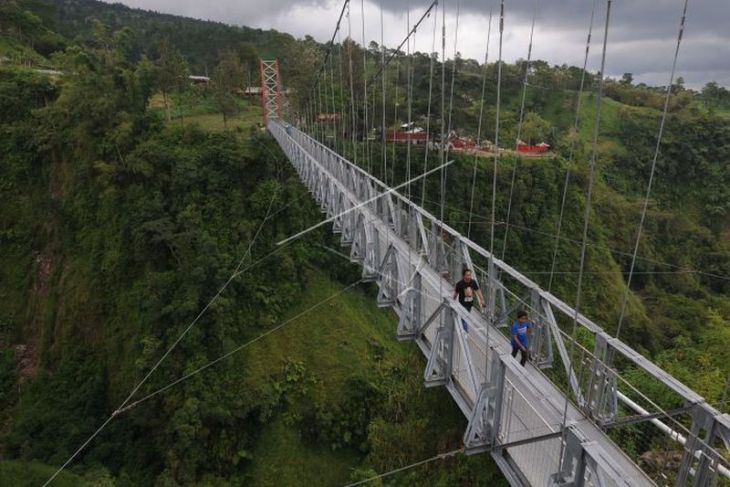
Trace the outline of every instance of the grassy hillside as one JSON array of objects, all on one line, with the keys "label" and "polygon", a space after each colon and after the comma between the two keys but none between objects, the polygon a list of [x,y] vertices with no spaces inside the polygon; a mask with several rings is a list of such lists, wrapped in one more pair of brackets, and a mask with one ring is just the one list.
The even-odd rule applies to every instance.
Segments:
[{"label": "grassy hillside", "polygon": [[[253,238],[269,207],[277,213],[257,238],[251,260],[265,257],[278,239],[320,218],[320,213],[273,142],[256,128],[261,109],[254,103],[237,99],[237,111],[223,127],[211,92],[187,90],[172,94],[171,119],[157,101],[157,86],[147,78],[148,67],[93,47],[62,58],[69,68],[59,80],[16,68],[0,70],[1,142],[4,155],[2,205],[13,210],[2,214],[2,321],[0,467],[20,486],[50,475],[115,408],[225,280]],[[394,341],[394,316],[372,306],[372,286],[345,295],[251,346],[247,351],[121,415],[88,447],[61,482],[130,485],[221,483],[270,485],[278,480],[335,485],[427,457],[459,445],[465,420],[442,390],[423,391],[421,376],[424,362],[415,348]],[[185,338],[139,392],[146,394],[267,330],[357,278],[354,268],[315,244],[337,245],[321,230],[239,277]],[[454,459],[405,475],[414,482],[486,482],[500,478],[488,457]]]},{"label": "grassy hillside", "polygon": [[[3,481],[3,485],[22,487],[29,487],[41,485],[47,481],[50,476],[54,473],[55,468],[35,461],[28,462],[16,461],[0,461],[0,477]],[[57,479],[54,484],[60,487],[69,487],[99,485],[96,481],[101,479],[86,479],[68,472],[64,472],[57,477]]]},{"label": "grassy hillside", "polygon": [[[392,312],[373,307],[373,287],[361,285],[356,289],[308,313],[281,331],[267,337],[246,353],[241,365],[245,373],[244,384],[253,391],[265,391],[278,380],[287,395],[286,404],[262,431],[260,443],[251,453],[252,471],[250,479],[252,485],[341,485],[347,482],[355,468],[361,468],[363,452],[367,451],[364,464],[377,471],[419,460],[458,446],[465,423],[463,416],[444,389],[423,389],[420,379],[425,362],[414,344],[397,342],[394,335],[397,322]],[[312,274],[306,289],[293,313],[306,309],[337,292],[342,286],[317,271]],[[473,474],[485,479],[496,475],[494,465],[485,458],[474,461]],[[385,422],[389,425],[388,441],[408,446],[407,451],[394,451],[391,446],[376,441]],[[361,423],[368,431],[349,431],[345,425],[352,422]],[[433,473],[426,469],[412,478],[430,479]],[[415,433],[423,434],[420,447],[410,442]],[[353,418],[363,414],[371,416],[367,423]],[[354,398],[353,388],[361,389]],[[397,453],[398,459],[387,458]]]}]

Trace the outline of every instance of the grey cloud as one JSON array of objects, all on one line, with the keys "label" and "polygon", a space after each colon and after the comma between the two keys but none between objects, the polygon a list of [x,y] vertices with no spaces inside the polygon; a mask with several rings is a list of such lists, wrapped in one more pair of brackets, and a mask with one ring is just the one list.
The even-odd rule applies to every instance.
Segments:
[{"label": "grey cloud", "polygon": [[[646,75],[653,80],[661,77],[660,73],[669,73],[683,7],[684,0],[635,0],[631,1],[613,1],[609,27],[608,74],[632,72],[640,77]],[[730,16],[730,2],[726,0],[696,0],[689,3],[679,65],[680,70],[687,70],[687,82],[697,86],[711,79],[715,79],[726,84],[730,76],[730,32],[727,27]],[[568,59],[557,59],[551,52],[550,44],[558,39],[565,44],[560,51],[582,51],[586,38],[593,2],[589,0],[571,0],[549,1],[543,0],[538,3],[536,22],[535,45],[540,46],[548,61],[555,63],[570,62],[578,65],[581,55],[573,55]],[[505,31],[518,30],[526,34],[535,10],[536,0],[506,0],[505,5]],[[597,68],[605,20],[605,1],[599,0],[596,7],[591,61],[589,66]],[[472,0],[462,0],[460,6],[462,16],[486,16],[490,6],[496,16],[499,8],[499,1],[487,2]],[[394,11],[405,8],[407,2],[402,0],[388,2],[388,8]],[[447,3],[447,13],[456,9],[456,0]]]},{"label": "grey cloud", "polygon": [[[613,0],[610,23],[607,71],[611,76],[631,71],[637,80],[665,85],[671,65],[680,17],[684,0]],[[309,33],[322,42],[331,35],[342,0],[305,0],[294,2],[280,0],[120,0],[127,5],[193,17],[264,28],[275,28],[300,37]],[[730,86],[730,31],[726,28],[730,17],[730,0],[692,0],[689,5],[678,73],[692,86],[697,87],[712,79]],[[535,55],[554,64],[581,64],[593,0],[539,0],[535,37]],[[483,60],[483,47],[486,34],[486,21],[490,6],[497,15],[499,1],[460,0],[462,23],[459,34],[459,49],[465,57]],[[505,41],[505,60],[510,61],[526,56],[527,36],[536,0],[506,0]],[[382,3],[386,13],[386,30],[402,29],[401,18],[409,4],[414,18],[424,11],[431,1],[391,0]],[[605,0],[596,0],[597,4],[590,69],[597,69],[605,15]],[[379,28],[374,25],[379,2],[365,0],[366,16],[369,20],[367,39],[380,39]],[[446,0],[448,30],[453,24],[457,0]],[[396,45],[404,33],[386,32],[386,44]],[[360,22],[360,2],[353,0],[353,20]]]}]

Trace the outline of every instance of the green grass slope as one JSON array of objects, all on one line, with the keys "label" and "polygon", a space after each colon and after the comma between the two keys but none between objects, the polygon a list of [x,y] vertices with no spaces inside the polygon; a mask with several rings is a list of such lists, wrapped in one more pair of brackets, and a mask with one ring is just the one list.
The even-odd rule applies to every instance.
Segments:
[{"label": "green grass slope", "polygon": [[[243,360],[246,388],[255,391],[266,391],[274,381],[277,388],[286,390],[285,406],[278,411],[262,432],[255,448],[250,454],[251,468],[250,485],[262,486],[285,485],[342,485],[349,481],[354,470],[379,472],[404,465],[458,446],[466,421],[444,389],[424,389],[421,379],[424,361],[415,344],[398,342],[395,337],[397,319],[392,312],[374,306],[374,288],[364,284],[337,296],[344,285],[333,280],[320,271],[313,271],[298,305],[291,312],[291,316],[303,315],[252,346]],[[450,479],[464,478],[457,467],[468,459],[458,459],[440,469],[416,471],[406,478],[435,481],[435,474]],[[366,415],[366,433],[357,441],[351,441],[360,434],[350,426],[361,422],[350,410],[353,392],[364,382],[371,393],[357,397],[356,405],[373,403],[368,412],[355,409],[356,416]],[[501,476],[490,459],[485,456],[475,460],[476,469],[465,469],[471,475],[485,475],[496,480]],[[421,446],[411,440],[419,432],[424,434]],[[324,434],[312,434],[314,428],[325,430]],[[312,408],[317,411],[312,425]]]},{"label": "green grass slope", "polygon": [[[55,472],[56,468],[35,461],[29,462],[10,460],[8,461],[0,461],[0,485],[18,487],[35,487],[46,482],[51,475]],[[54,482],[55,487],[73,487],[91,485],[93,484],[72,473],[66,472],[61,472]]]}]

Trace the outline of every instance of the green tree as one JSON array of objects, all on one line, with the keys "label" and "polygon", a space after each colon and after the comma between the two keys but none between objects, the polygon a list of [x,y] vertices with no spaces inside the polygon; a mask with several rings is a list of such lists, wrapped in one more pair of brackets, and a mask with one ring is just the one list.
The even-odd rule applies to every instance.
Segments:
[{"label": "green tree", "polygon": [[158,81],[159,87],[162,92],[166,111],[167,120],[171,121],[170,104],[170,95],[174,93],[180,93],[186,84],[189,73],[188,65],[178,50],[172,45],[168,39],[164,39],[160,45],[160,55],[157,62],[159,70],[158,75]]},{"label": "green tree", "polygon": [[544,119],[536,112],[528,112],[524,119],[522,129],[522,138],[530,143],[544,142],[550,136],[551,126],[549,122]]},{"label": "green tree", "polygon": [[710,81],[701,89],[701,97],[706,106],[714,108],[730,106],[730,91],[720,85],[715,81]]},{"label": "green tree", "polygon": [[242,87],[244,76],[243,69],[238,55],[232,51],[225,51],[221,57],[221,60],[215,70],[212,79],[216,103],[223,116],[224,127],[227,127],[227,118],[238,113],[238,107],[236,99],[236,91]]},{"label": "green tree", "polygon": [[257,75],[256,75],[259,65],[259,55],[256,46],[250,42],[242,42],[238,48],[238,56],[243,70],[245,74],[246,88],[256,84]]},{"label": "green tree", "polygon": [[319,44],[312,40],[306,41],[292,41],[286,46],[281,64],[281,74],[287,85],[293,92],[290,98],[291,105],[297,111],[301,110],[310,100],[311,88],[322,64],[323,54]]}]

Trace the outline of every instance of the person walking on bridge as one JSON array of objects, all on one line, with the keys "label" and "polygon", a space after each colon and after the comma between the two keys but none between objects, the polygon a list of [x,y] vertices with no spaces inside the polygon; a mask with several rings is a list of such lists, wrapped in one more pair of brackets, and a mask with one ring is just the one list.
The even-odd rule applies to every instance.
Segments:
[{"label": "person walking on bridge", "polygon": [[518,351],[521,351],[521,358],[520,362],[523,367],[526,362],[529,358],[529,341],[528,336],[531,331],[532,326],[528,319],[528,315],[526,311],[517,311],[516,320],[511,326],[511,335],[512,357],[516,357]]},{"label": "person walking on bridge", "polygon": [[460,304],[468,311],[470,312],[474,302],[474,294],[478,297],[481,309],[485,309],[483,294],[478,284],[472,277],[472,271],[466,267],[462,273],[462,279],[456,284],[453,296],[453,300],[458,298]]},{"label": "person walking on bridge", "polygon": [[[474,294],[478,297],[481,309],[485,309],[483,294],[476,281],[472,278],[472,274],[471,270],[465,268],[462,273],[462,279],[456,284],[454,292],[453,299],[458,298],[460,304],[470,313],[474,303]],[[462,325],[465,331],[468,332],[468,326],[465,320],[462,318]]]}]

